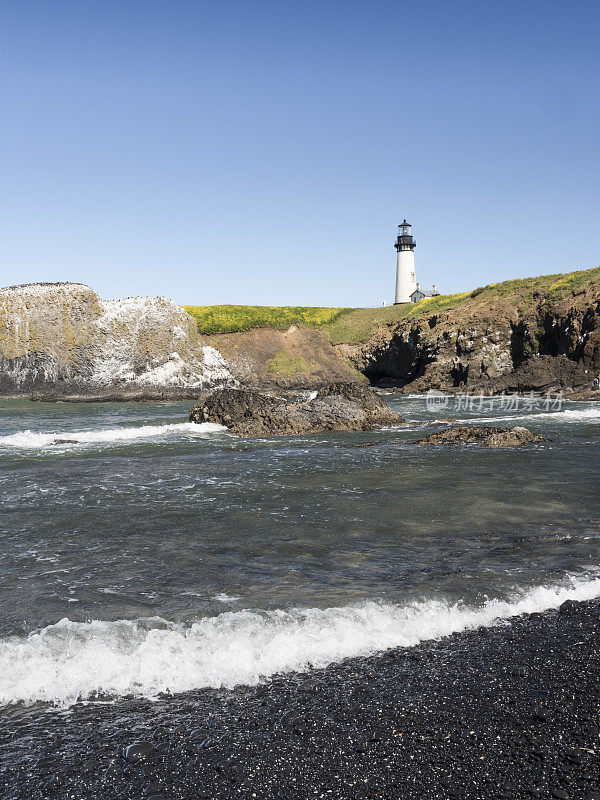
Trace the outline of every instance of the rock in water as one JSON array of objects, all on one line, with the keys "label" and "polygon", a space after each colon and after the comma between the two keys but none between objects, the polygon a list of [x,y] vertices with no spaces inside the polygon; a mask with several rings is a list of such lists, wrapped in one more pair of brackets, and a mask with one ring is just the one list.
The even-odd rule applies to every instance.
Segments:
[{"label": "rock in water", "polygon": [[239,436],[252,437],[301,434],[328,431],[365,431],[388,425],[398,425],[404,423],[404,419],[387,405],[384,400],[366,386],[340,383],[328,385],[322,388],[313,399],[301,402],[291,401],[249,390],[227,388],[215,390],[201,398],[198,404],[190,409],[189,420],[198,423],[211,422],[223,425]]},{"label": "rock in water", "polygon": [[497,427],[462,425],[456,425],[449,428],[436,432],[418,440],[415,444],[426,445],[463,444],[478,444],[488,447],[514,447],[546,441],[545,437],[534,433],[525,427],[517,426],[512,429]]}]

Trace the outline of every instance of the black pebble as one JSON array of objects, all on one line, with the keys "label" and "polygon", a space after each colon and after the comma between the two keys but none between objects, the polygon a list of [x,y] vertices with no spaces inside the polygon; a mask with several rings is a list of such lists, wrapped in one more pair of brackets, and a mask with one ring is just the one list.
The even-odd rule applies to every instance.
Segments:
[{"label": "black pebble", "polygon": [[298,687],[298,691],[303,692],[309,692],[318,690],[322,688],[322,685],[320,681],[316,679],[309,679],[301,683]]},{"label": "black pebble", "polygon": [[294,726],[294,732],[299,735],[303,735],[304,734],[308,731],[308,727],[303,723],[299,723],[295,725]]},{"label": "black pebble", "polygon": [[568,599],[561,604],[559,608],[559,613],[564,614],[571,614],[577,612],[578,605],[575,601]]},{"label": "black pebble", "polygon": [[145,741],[138,742],[135,742],[123,748],[123,756],[128,763],[136,763],[151,758],[155,752],[155,747],[151,742]]}]

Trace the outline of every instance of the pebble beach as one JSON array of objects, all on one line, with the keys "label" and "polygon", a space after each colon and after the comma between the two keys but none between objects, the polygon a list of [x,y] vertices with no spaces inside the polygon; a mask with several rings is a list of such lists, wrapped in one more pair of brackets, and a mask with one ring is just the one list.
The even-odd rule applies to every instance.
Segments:
[{"label": "pebble beach", "polygon": [[566,602],[557,610],[520,617],[507,624],[460,633],[408,649],[391,649],[376,657],[350,659],[322,670],[273,678],[261,686],[230,691],[202,690],[149,702],[129,699],[116,705],[82,704],[65,713],[45,710],[15,712],[4,715],[0,740],[0,787],[5,800],[91,800],[108,798],[160,800],[226,798],[288,799],[337,798],[341,800],[459,798],[478,800],[537,797],[564,800],[597,800],[600,796],[600,602]]}]

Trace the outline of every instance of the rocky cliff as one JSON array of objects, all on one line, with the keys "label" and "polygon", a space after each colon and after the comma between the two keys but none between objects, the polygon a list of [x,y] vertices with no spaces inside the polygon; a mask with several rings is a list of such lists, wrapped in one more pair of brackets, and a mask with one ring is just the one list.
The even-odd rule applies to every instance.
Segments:
[{"label": "rocky cliff", "polygon": [[371,309],[339,309],[322,320],[300,321],[281,330],[264,327],[210,335],[184,309],[164,298],[136,298],[103,302],[91,288],[80,284],[38,284],[0,289],[0,395],[73,397],[128,398],[197,395],[199,389],[225,384],[290,390],[317,388],[331,382],[370,382],[408,392],[421,392],[433,388],[448,391],[562,391],[574,398],[600,397],[593,385],[600,372],[600,269],[505,282],[457,295],[443,296],[413,304]]},{"label": "rocky cliff", "polygon": [[0,396],[65,396],[138,398],[186,394],[200,388],[234,382],[224,359],[218,351],[204,343],[199,334],[196,322],[180,307],[168,299],[143,297],[103,302],[91,288],[81,284],[60,283],[16,286],[0,289]]},{"label": "rocky cliff", "polygon": [[[600,267],[593,270],[511,282],[480,288],[470,293],[424,301],[412,307],[396,307],[395,311],[377,309],[366,325],[363,311],[352,329],[352,315],[345,317],[342,330],[331,330],[338,351],[375,384],[397,386],[405,391],[418,392],[433,388],[442,390],[527,391],[562,390],[575,396],[596,396],[592,383],[600,373]],[[400,318],[390,319],[394,313]]]}]

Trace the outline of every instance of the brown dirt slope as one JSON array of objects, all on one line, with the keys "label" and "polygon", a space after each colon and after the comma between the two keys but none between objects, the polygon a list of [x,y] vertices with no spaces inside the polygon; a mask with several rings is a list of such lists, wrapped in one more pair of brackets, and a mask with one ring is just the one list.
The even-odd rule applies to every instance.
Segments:
[{"label": "brown dirt slope", "polygon": [[287,331],[268,329],[256,329],[242,332],[204,337],[205,341],[217,349],[224,357],[232,374],[244,385],[257,387],[306,388],[323,385],[334,381],[351,382],[365,380],[343,355],[334,348],[325,334],[319,330],[299,328],[292,324]]}]

